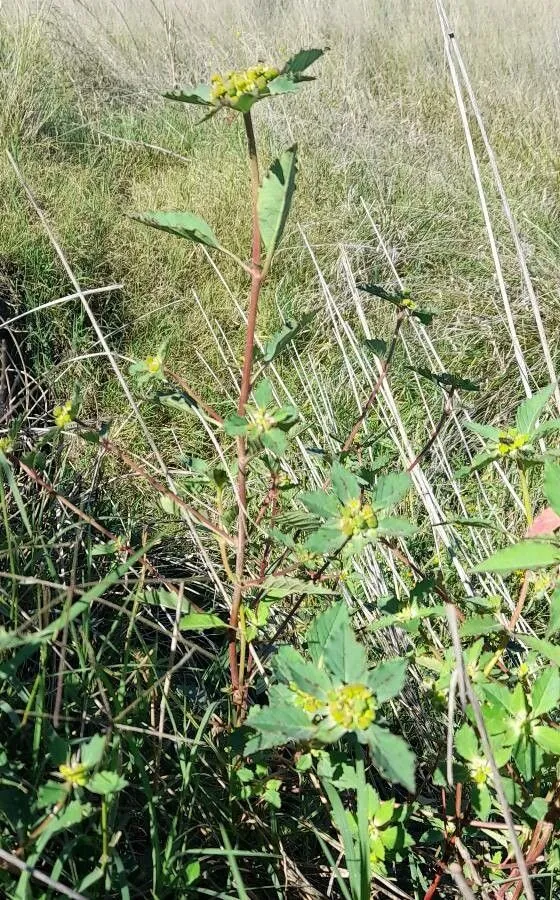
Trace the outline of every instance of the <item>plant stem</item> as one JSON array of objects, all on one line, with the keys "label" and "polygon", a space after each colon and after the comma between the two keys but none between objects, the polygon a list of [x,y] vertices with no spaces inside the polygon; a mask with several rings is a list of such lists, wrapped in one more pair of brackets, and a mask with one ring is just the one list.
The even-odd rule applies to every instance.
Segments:
[{"label": "plant stem", "polygon": [[453,389],[447,394],[441,416],[426,443],[414,459],[406,469],[409,474],[420,462],[429,451],[442,431],[447,420],[452,411],[452,403]]},{"label": "plant stem", "polygon": [[[261,258],[261,239],[258,212],[258,199],[260,180],[255,136],[250,111],[243,115],[247,141],[251,186],[252,234],[252,268],[243,366],[238,405],[238,414],[243,416],[250,392],[258,306],[263,277],[260,266]],[[230,616],[229,656],[230,674],[235,704],[238,710],[238,719],[242,718],[243,696],[243,681],[244,671],[239,670],[237,655],[237,633],[240,609],[243,597],[243,579],[244,575],[247,535],[247,449],[245,436],[238,436],[237,444],[238,476],[237,480],[238,506],[238,526],[234,591]]]},{"label": "plant stem", "polygon": [[529,487],[526,469],[522,462],[519,462],[518,465],[523,504],[527,520],[527,524],[530,526],[533,520],[532,507],[529,490]]},{"label": "plant stem", "polygon": [[343,446],[343,452],[347,452],[351,447],[361,426],[365,419],[384,381],[390,366],[395,350],[400,329],[406,315],[406,310],[400,310],[396,319],[392,340],[378,378],[358,418],[352,428]]}]

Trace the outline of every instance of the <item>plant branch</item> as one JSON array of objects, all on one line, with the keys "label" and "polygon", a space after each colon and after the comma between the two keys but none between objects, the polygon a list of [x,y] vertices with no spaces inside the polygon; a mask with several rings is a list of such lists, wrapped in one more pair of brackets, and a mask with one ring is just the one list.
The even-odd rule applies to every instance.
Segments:
[{"label": "plant branch", "polygon": [[351,447],[378,393],[381,388],[391,364],[396,347],[399,333],[403,322],[406,316],[406,310],[400,310],[397,316],[393,336],[385,359],[382,365],[379,376],[362,410],[360,415],[354,424],[343,446],[343,452],[347,452]]},{"label": "plant branch", "polygon": [[434,444],[444,427],[446,422],[453,410],[452,402],[453,394],[453,388],[446,396],[441,416],[426,443],[414,459],[407,468],[408,474],[416,467],[429,451]]},{"label": "plant branch", "polygon": [[[261,238],[258,213],[258,200],[260,181],[258,160],[255,136],[250,111],[243,115],[247,141],[251,186],[252,238],[252,269],[243,366],[238,405],[238,414],[243,417],[251,388],[251,377],[254,353],[257,313],[263,277],[260,267],[261,257]],[[238,718],[242,719],[243,685],[240,677],[237,655],[237,636],[240,609],[243,597],[243,580],[245,565],[247,534],[247,448],[245,436],[238,436],[237,444],[238,476],[237,480],[238,524],[235,575],[235,583],[230,614],[229,653],[230,675],[235,704],[238,710]]]}]

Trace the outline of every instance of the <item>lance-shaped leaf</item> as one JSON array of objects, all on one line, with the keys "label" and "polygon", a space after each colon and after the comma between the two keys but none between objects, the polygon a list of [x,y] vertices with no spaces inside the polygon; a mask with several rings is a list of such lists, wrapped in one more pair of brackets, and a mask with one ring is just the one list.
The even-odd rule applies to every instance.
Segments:
[{"label": "lance-shaped leaf", "polygon": [[290,319],[285,322],[281,330],[275,333],[265,345],[262,351],[259,355],[261,360],[266,363],[272,362],[291,342],[300,332],[315,316],[315,312],[311,312],[303,315],[298,321]]},{"label": "lance-shaped leaf", "polygon": [[552,384],[539,391],[531,397],[526,400],[518,407],[516,415],[516,427],[520,433],[529,433],[533,431],[536,425],[539,415],[541,414],[549,400],[554,390],[554,385]]},{"label": "lance-shaped leaf", "polygon": [[396,505],[406,494],[409,490],[411,486],[411,478],[406,472],[401,473],[394,473],[380,476],[376,483],[374,497],[374,508],[381,510]]},{"label": "lance-shaped leaf", "polygon": [[547,541],[525,540],[498,551],[475,567],[473,571],[481,573],[492,572],[506,573],[518,570],[534,570],[560,564],[560,546]]},{"label": "lance-shaped leaf", "polygon": [[294,77],[287,74],[282,74],[268,83],[268,90],[271,95],[278,95],[288,93],[293,93],[297,92],[299,88],[298,83]]},{"label": "lance-shaped leaf", "polygon": [[372,757],[375,765],[383,776],[394,782],[400,783],[412,794],[415,790],[415,756],[405,741],[399,736],[393,734],[386,729],[372,724],[366,732]]},{"label": "lance-shaped leaf", "polygon": [[163,96],[169,99],[194,105],[211,106],[211,87],[209,84],[201,83],[195,86],[190,86],[185,89],[176,89],[171,91],[165,92]]},{"label": "lance-shaped leaf", "polygon": [[271,259],[282,236],[288,215],[295,187],[297,148],[296,144],[283,153],[271,166],[263,181],[258,198],[258,213],[261,236],[269,259]]},{"label": "lance-shaped leaf", "polygon": [[323,55],[325,50],[317,48],[311,48],[306,50],[301,50],[290,58],[284,66],[283,73],[289,73],[296,76],[307,69]]},{"label": "lance-shaped leaf", "polygon": [[404,686],[408,664],[408,660],[404,658],[399,657],[382,662],[369,672],[368,679],[368,683],[373,692],[377,700],[381,704],[398,695],[402,690]]},{"label": "lance-shaped leaf", "polygon": [[205,220],[191,213],[178,211],[167,211],[155,212],[149,211],[144,213],[132,214],[131,218],[135,221],[182,238],[188,239],[217,249],[222,249],[220,244],[212,229]]},{"label": "lance-shaped leaf", "polygon": [[422,377],[441,387],[445,390],[454,390],[479,391],[478,385],[468,379],[466,379],[448,372],[436,373],[428,369],[421,367],[414,367],[410,366],[409,369],[415,372]]}]

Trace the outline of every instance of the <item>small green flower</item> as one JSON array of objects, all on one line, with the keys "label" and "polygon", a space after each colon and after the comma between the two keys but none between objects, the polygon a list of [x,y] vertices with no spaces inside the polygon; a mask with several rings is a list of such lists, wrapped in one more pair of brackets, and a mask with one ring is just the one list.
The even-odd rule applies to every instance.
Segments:
[{"label": "small green flower", "polygon": [[260,63],[255,66],[251,67],[246,70],[231,71],[224,75],[216,73],[211,76],[211,100],[216,105],[236,106],[240,98],[245,95],[256,97],[267,95],[269,82],[275,79],[280,73],[278,68]]},{"label": "small green flower", "polygon": [[6,436],[7,437],[0,438],[0,452],[6,454],[12,452],[14,445],[12,439]]},{"label": "small green flower", "polygon": [[492,779],[492,771],[490,765],[483,757],[476,756],[469,762],[469,772],[473,781],[480,786],[486,785],[488,781]]},{"label": "small green flower", "polygon": [[352,537],[362,532],[371,530],[376,528],[378,523],[377,517],[371,505],[367,503],[362,505],[359,498],[352,498],[342,507],[340,521],[340,529],[346,537]]},{"label": "small green flower", "polygon": [[375,719],[376,711],[376,705],[373,693],[365,684],[350,684],[339,687],[328,694],[328,705],[329,713],[334,722],[349,731],[353,730],[360,731],[367,729]]},{"label": "small green flower", "polygon": [[62,405],[54,406],[53,414],[54,420],[57,427],[62,429],[63,428],[74,420],[73,406],[72,401],[67,401]]},{"label": "small green flower", "polygon": [[163,367],[163,362],[162,358],[158,355],[148,355],[144,361],[145,366],[147,371],[151,374],[161,374]]},{"label": "small green flower", "polygon": [[315,716],[325,709],[325,701],[302,690],[297,688],[296,684],[293,681],[289,686],[290,690],[295,694],[294,704],[311,715]]},{"label": "small green flower", "polygon": [[497,446],[497,450],[500,456],[512,455],[515,456],[517,451],[524,447],[528,444],[531,438],[527,433],[519,433],[514,429],[508,429],[499,435]]},{"label": "small green flower", "polygon": [[59,773],[61,778],[67,783],[73,786],[78,786],[82,787],[88,784],[89,778],[89,767],[83,764],[75,763],[72,765],[61,764],[59,767]]}]

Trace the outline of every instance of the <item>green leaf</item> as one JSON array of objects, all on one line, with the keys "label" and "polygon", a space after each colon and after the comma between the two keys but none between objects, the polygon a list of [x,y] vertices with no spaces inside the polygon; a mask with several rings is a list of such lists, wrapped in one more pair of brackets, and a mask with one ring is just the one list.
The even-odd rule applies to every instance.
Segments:
[{"label": "green leaf", "polygon": [[186,89],[178,89],[170,91],[164,93],[163,96],[169,99],[190,104],[207,106],[211,106],[211,87],[209,84],[201,83]]},{"label": "green leaf", "polygon": [[388,345],[386,341],[381,339],[366,339],[363,343],[366,348],[377,356],[381,358],[385,357],[387,353],[388,349]]},{"label": "green leaf", "polygon": [[368,683],[375,695],[377,702],[381,704],[398,695],[404,687],[408,665],[408,660],[404,658],[394,658],[378,664],[368,675]]},{"label": "green leaf", "polygon": [[468,430],[477,434],[486,440],[493,442],[498,442],[501,432],[499,428],[474,421],[466,421],[464,424]]},{"label": "green leaf", "polygon": [[297,81],[289,75],[281,74],[268,83],[268,90],[271,95],[279,95],[289,93],[296,93],[299,89]]},{"label": "green leaf", "polygon": [[324,55],[324,49],[315,48],[311,48],[306,50],[301,50],[295,54],[288,60],[283,69],[283,72],[292,74],[297,76],[311,66],[315,62]]},{"label": "green leaf", "polygon": [[371,725],[366,733],[373,761],[375,765],[383,776],[393,782],[401,784],[412,794],[415,790],[415,756],[406,742],[400,736],[394,735],[388,730],[376,725]]},{"label": "green leaf", "polygon": [[503,625],[497,621],[495,617],[491,615],[471,615],[463,622],[460,628],[460,635],[464,638],[489,634],[499,631],[504,631]]},{"label": "green leaf", "polygon": [[376,484],[374,496],[374,507],[381,510],[397,504],[406,494],[409,490],[411,485],[411,480],[409,474],[404,473],[396,473],[380,476]]},{"label": "green leaf", "polygon": [[290,685],[294,682],[298,689],[319,698],[323,698],[332,687],[331,681],[324,670],[320,669],[311,662],[306,661],[294,647],[288,645],[284,645],[279,648],[272,661],[272,667],[277,679]]},{"label": "green leaf", "polygon": [[349,626],[349,618],[347,606],[345,601],[340,601],[330,606],[316,617],[310,626],[306,636],[307,650],[314,663],[319,666],[323,666],[325,646],[338,631]]},{"label": "green leaf", "polygon": [[547,461],[544,468],[544,476],[543,491],[550,506],[558,516],[560,513],[560,465]]},{"label": "green leaf", "polygon": [[468,761],[472,760],[479,755],[479,751],[478,740],[474,730],[466,721],[455,734],[455,747],[457,751],[462,757]]},{"label": "green leaf", "polygon": [[524,812],[530,817],[538,821],[544,820],[547,814],[550,805],[546,798],[535,797],[525,809]]},{"label": "green leaf", "polygon": [[191,240],[217,249],[222,248],[211,228],[205,220],[191,213],[176,211],[150,212],[135,214],[130,216],[133,220],[145,225],[161,230],[179,237]]},{"label": "green leaf", "polygon": [[263,181],[258,197],[258,216],[261,235],[267,254],[267,258],[272,258],[282,236],[288,215],[295,187],[297,149],[295,145],[283,153],[271,166]]},{"label": "green leaf", "polygon": [[275,703],[273,707],[252,707],[246,721],[248,726],[252,727],[257,733],[246,742],[244,750],[245,755],[251,755],[261,750],[282,745],[291,741],[306,741],[312,737],[314,730],[309,716],[304,710],[289,703]]},{"label": "green leaf", "polygon": [[326,595],[334,593],[331,589],[313,581],[300,579],[288,576],[277,576],[271,575],[267,577],[259,588],[268,598],[279,599],[295,594],[316,595]]},{"label": "green leaf", "polygon": [[219,629],[225,629],[229,627],[228,624],[223,621],[217,616],[213,614],[206,613],[191,612],[181,618],[178,625],[181,630],[199,631]]},{"label": "green leaf", "polygon": [[492,572],[507,573],[519,570],[534,570],[560,564],[560,546],[547,541],[525,540],[496,552],[486,560],[474,567],[474,571],[479,573]]},{"label": "green leaf", "polygon": [[496,451],[491,451],[483,450],[475,455],[469,465],[462,467],[455,473],[457,478],[463,478],[468,475],[485,467],[498,458],[500,454]]},{"label": "green leaf", "polygon": [[124,778],[114,771],[108,770],[104,770],[96,773],[89,780],[87,784],[87,789],[92,792],[101,795],[106,795],[115,793],[127,787],[128,783]]},{"label": "green leaf", "polygon": [[284,431],[278,428],[271,428],[270,430],[263,432],[260,436],[260,441],[265,448],[279,457],[283,457],[288,449],[288,440]]},{"label": "green leaf", "polygon": [[312,513],[326,519],[336,518],[340,516],[340,504],[338,500],[334,495],[321,490],[315,490],[317,491],[307,492],[300,495],[300,499],[304,506]]},{"label": "green leaf", "polygon": [[532,734],[535,741],[544,751],[560,757],[560,730],[549,726],[544,725],[533,727]]},{"label": "green leaf", "polygon": [[342,547],[346,540],[345,535],[337,528],[322,527],[310,535],[305,542],[305,546],[310,552],[323,555],[337,551]]},{"label": "green leaf", "polygon": [[536,637],[532,635],[527,635],[523,634],[523,641],[529,648],[534,650],[551,661],[557,666],[560,666],[560,647],[550,642]]},{"label": "green leaf", "polygon": [[334,490],[341,503],[345,504],[352,499],[358,499],[360,496],[360,486],[356,477],[346,468],[338,462],[334,462],[331,471],[331,477]]},{"label": "green leaf", "polygon": [[260,359],[265,363],[270,363],[280,355],[283,351],[315,316],[316,312],[311,312],[303,315],[299,320],[290,319],[285,322],[281,330],[277,332],[265,343],[262,351],[259,355]]},{"label": "green leaf", "polygon": [[67,795],[67,790],[60,782],[48,781],[45,784],[40,786],[37,795],[37,808],[42,809],[53,806],[62,801]]},{"label": "green leaf", "polygon": [[535,717],[543,715],[551,710],[556,708],[560,700],[560,673],[557,668],[552,667],[548,667],[535,681],[531,691],[532,712]]},{"label": "green leaf", "polygon": [[106,743],[106,737],[102,735],[95,735],[86,743],[81,745],[80,756],[81,763],[91,769],[100,763],[105,751]]},{"label": "green leaf", "polygon": [[347,684],[363,682],[366,678],[367,668],[367,659],[365,649],[356,639],[349,623],[330,634],[326,642],[323,659],[325,666],[335,679]]},{"label": "green leaf", "polygon": [[386,516],[378,521],[376,533],[381,536],[409,537],[414,535],[418,530],[416,526],[405,518],[397,516]]},{"label": "green leaf", "polygon": [[245,435],[247,433],[248,425],[247,419],[234,413],[233,413],[225,418],[223,425],[225,432],[231,436]]},{"label": "green leaf", "polygon": [[516,426],[519,432],[523,434],[531,433],[535,428],[538,419],[548,402],[554,391],[554,384],[550,384],[519,405],[516,414]]},{"label": "green leaf", "polygon": [[478,385],[471,381],[446,372],[440,373],[435,373],[428,369],[421,367],[407,367],[422,377],[445,389],[473,391],[479,391]]},{"label": "green leaf", "polygon": [[272,404],[274,397],[272,384],[269,378],[263,378],[258,383],[253,390],[252,395],[255,403],[257,407],[263,409]]},{"label": "green leaf", "polygon": [[552,594],[550,600],[550,612],[549,621],[546,634],[547,637],[552,637],[560,631],[560,586]]}]

